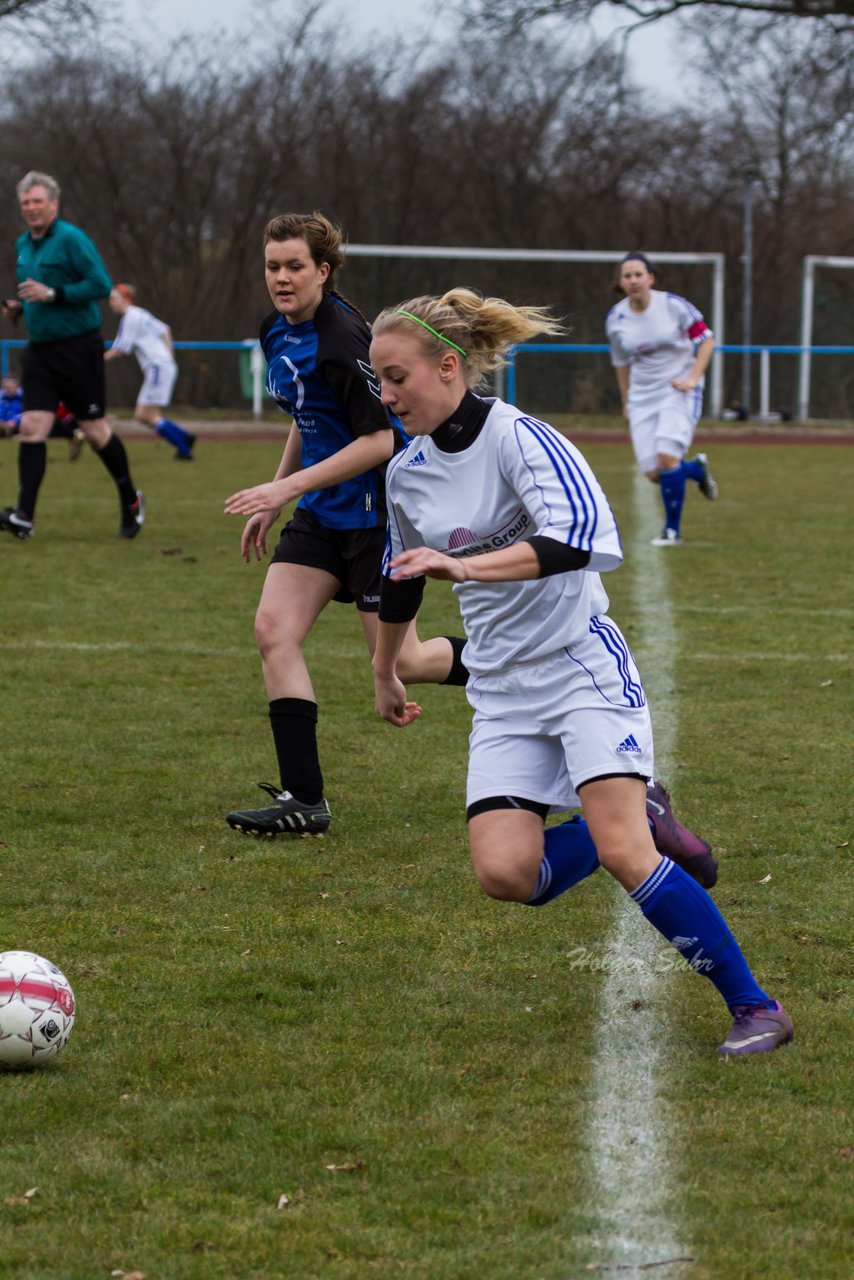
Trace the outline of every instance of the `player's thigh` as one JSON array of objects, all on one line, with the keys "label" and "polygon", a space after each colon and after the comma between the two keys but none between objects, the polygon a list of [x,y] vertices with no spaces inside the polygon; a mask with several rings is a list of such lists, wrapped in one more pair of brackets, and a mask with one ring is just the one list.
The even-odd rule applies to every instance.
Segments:
[{"label": "player's thigh", "polygon": [[582,809],[601,864],[630,892],[645,880],[655,869],[661,860],[652,839],[646,814],[647,785],[644,779],[636,777],[611,777],[591,781],[580,787]]},{"label": "player's thigh", "polygon": [[148,366],[144,373],[143,382],[137,397],[137,404],[163,408],[170,403],[177,375],[177,365],[155,363]]},{"label": "player's thigh", "polygon": [[472,865],[479,884],[490,896],[506,900],[527,901],[533,895],[542,861],[544,844],[544,825],[538,814],[519,808],[505,808],[479,813],[468,821]]},{"label": "player's thigh", "polygon": [[673,396],[681,397],[678,399],[668,398],[658,414],[655,433],[656,454],[679,461],[684,457],[692,443],[698,418],[693,409],[694,401],[691,393],[673,391]]},{"label": "player's thigh", "polygon": [[637,463],[640,470],[647,474],[656,470],[657,464],[656,434],[658,413],[655,407],[647,406],[629,407],[629,420],[630,436]]},{"label": "player's thigh", "polygon": [[54,416],[53,412],[34,410],[28,410],[22,414],[20,426],[20,440],[25,443],[36,443],[44,441],[48,438],[53,424]]},{"label": "player's thigh", "polygon": [[256,634],[260,642],[270,645],[285,643],[301,646],[318,617],[334,596],[340,584],[333,575],[316,567],[292,563],[272,563],[268,568],[256,615]]}]

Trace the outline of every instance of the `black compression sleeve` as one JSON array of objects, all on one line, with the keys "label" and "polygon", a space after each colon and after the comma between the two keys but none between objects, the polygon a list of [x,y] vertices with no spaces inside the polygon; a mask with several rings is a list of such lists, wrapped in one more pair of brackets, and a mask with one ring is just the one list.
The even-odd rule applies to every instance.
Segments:
[{"label": "black compression sleeve", "polygon": [[381,582],[379,613],[379,621],[398,623],[411,621],[416,615],[420,607],[426,584],[426,577],[396,580],[383,576]]},{"label": "black compression sleeve", "polygon": [[536,553],[540,568],[540,578],[544,577],[584,569],[590,561],[590,552],[563,544],[545,535],[533,535],[528,541]]}]

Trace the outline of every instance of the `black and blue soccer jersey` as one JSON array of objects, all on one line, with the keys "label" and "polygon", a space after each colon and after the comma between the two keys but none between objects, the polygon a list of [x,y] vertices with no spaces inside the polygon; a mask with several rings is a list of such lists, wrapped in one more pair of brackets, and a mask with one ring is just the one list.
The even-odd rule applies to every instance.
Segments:
[{"label": "black and blue soccer jersey", "polygon": [[[379,382],[369,364],[370,331],[364,320],[336,295],[325,295],[311,320],[292,325],[276,311],[261,326],[260,342],[267,360],[267,390],[293,419],[300,432],[302,465],[306,468],[331,456],[361,436],[392,428],[401,435],[381,402]],[[334,486],[304,494],[297,506],[311,512],[322,525],[334,529],[366,529],[385,523],[384,467],[372,470]]]}]

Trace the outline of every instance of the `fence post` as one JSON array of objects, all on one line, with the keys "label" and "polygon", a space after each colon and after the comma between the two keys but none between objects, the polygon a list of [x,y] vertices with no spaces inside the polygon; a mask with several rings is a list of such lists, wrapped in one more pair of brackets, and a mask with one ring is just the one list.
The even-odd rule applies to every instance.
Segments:
[{"label": "fence post", "polygon": [[262,413],[263,381],[265,362],[260,344],[256,342],[252,347],[250,353],[250,368],[252,379],[252,392],[253,416],[255,420],[260,420]]},{"label": "fence post", "polygon": [[770,411],[770,352],[767,347],[763,347],[760,352],[760,404],[759,417],[764,420],[768,419]]}]

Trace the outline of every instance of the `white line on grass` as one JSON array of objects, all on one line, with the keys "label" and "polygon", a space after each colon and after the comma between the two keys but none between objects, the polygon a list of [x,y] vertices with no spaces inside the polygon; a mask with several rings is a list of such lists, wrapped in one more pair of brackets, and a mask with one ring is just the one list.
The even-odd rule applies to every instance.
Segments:
[{"label": "white line on grass", "polygon": [[[665,1034],[660,1005],[661,976],[655,974],[655,955],[661,951],[663,941],[645,920],[638,907],[623,894],[607,947],[615,957],[627,957],[628,964],[617,963],[608,971],[602,993],[593,1077],[595,1081],[590,1127],[597,1204],[603,1223],[597,1243],[597,1261],[616,1267],[628,1278],[645,1274],[640,1269],[685,1255],[672,1214],[673,1196],[668,1151],[671,1130],[662,1067]],[[633,491],[634,531],[626,566],[633,575],[633,597],[640,641],[638,645],[641,672],[653,715],[657,775],[666,779],[675,758],[677,726],[673,698],[676,633],[668,592],[667,554],[648,545],[660,526],[654,489],[638,474]]]}]

